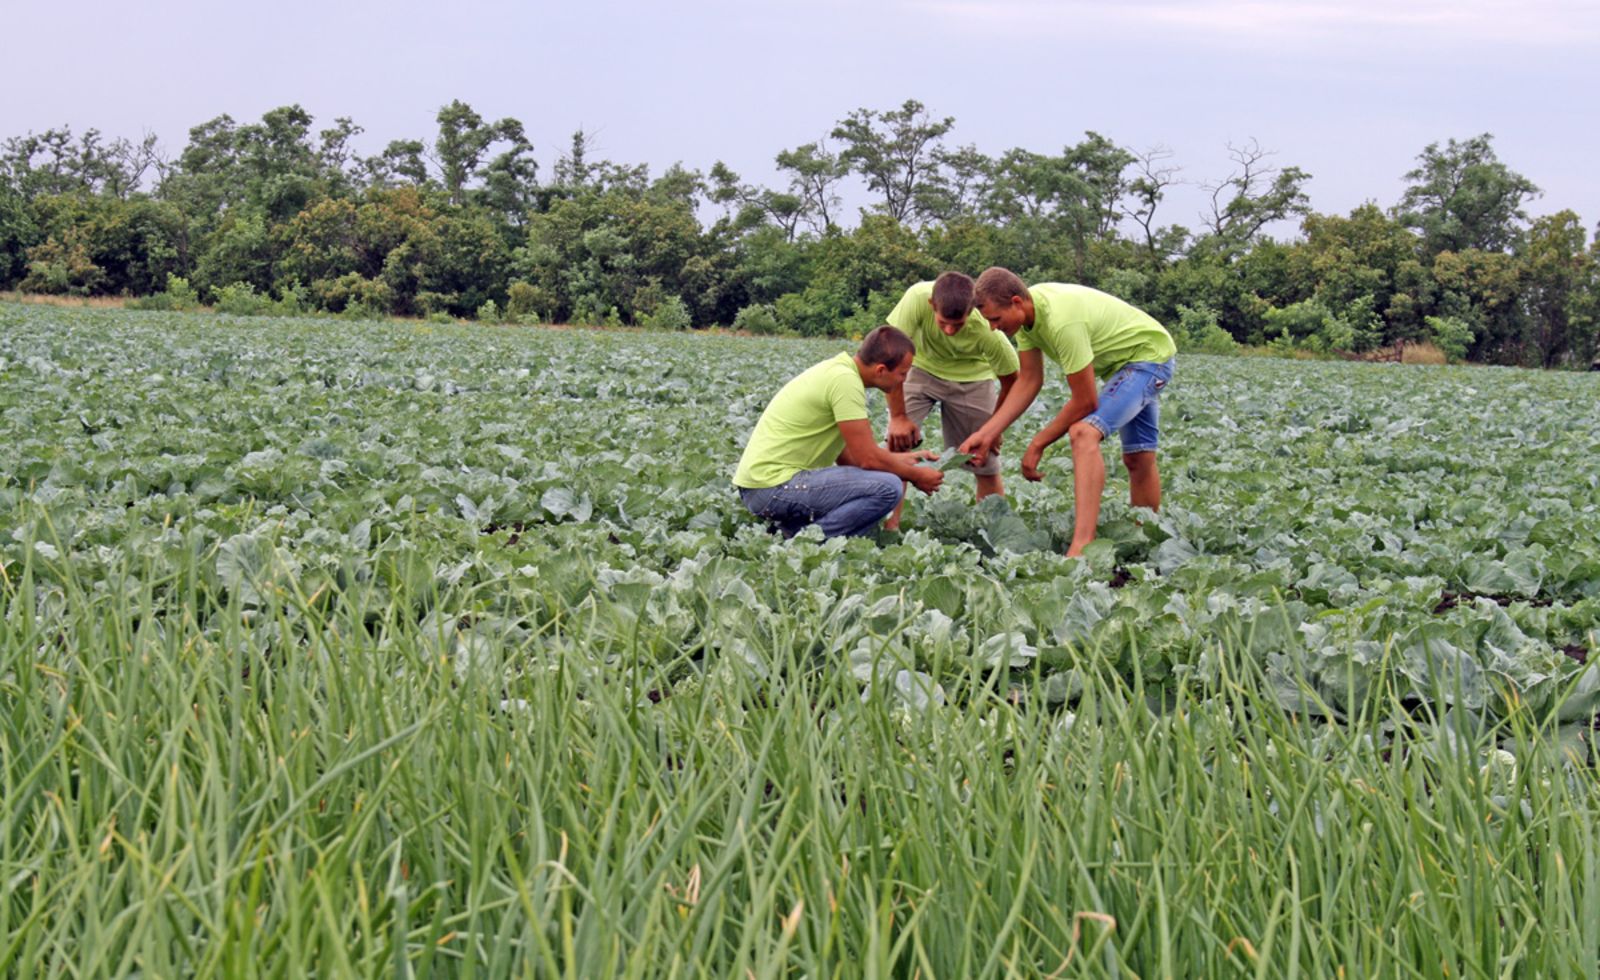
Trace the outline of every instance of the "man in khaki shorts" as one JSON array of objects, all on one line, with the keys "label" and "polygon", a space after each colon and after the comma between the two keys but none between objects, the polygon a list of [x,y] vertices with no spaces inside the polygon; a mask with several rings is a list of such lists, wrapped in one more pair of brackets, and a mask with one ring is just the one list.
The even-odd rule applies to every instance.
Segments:
[{"label": "man in khaki shorts", "polygon": [[[974,309],[974,280],[960,272],[946,272],[935,281],[918,283],[910,287],[886,320],[910,336],[917,347],[913,365],[901,390],[886,393],[889,406],[888,449],[906,452],[922,442],[921,423],[936,404],[940,406],[943,442],[948,451],[956,448],[988,421],[1017,378],[1019,359],[1007,336],[994,330]],[[1003,493],[998,452],[991,448],[985,457],[965,464],[977,477],[977,499]],[[899,529],[900,507],[882,525],[889,530]]]}]

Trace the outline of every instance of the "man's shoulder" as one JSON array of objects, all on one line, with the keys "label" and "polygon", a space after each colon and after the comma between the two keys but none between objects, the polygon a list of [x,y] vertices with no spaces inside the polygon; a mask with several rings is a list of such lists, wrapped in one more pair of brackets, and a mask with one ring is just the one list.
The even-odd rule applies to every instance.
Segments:
[{"label": "man's shoulder", "polygon": [[1035,305],[1042,297],[1047,303],[1060,304],[1088,300],[1104,295],[1093,288],[1074,283],[1048,282],[1029,285],[1030,294],[1034,296]]},{"label": "man's shoulder", "polygon": [[841,352],[816,364],[812,369],[820,377],[824,378],[830,384],[840,380],[852,381],[857,385],[863,385],[854,357],[847,352]]},{"label": "man's shoulder", "polygon": [[888,317],[888,322],[906,332],[919,329],[932,322],[932,310],[930,302],[932,295],[933,281],[914,283],[908,287]]},{"label": "man's shoulder", "polygon": [[1107,314],[1114,310],[1135,310],[1130,304],[1116,296],[1091,287],[1073,283],[1044,283],[1030,287],[1040,319],[1051,324],[1081,323]]}]

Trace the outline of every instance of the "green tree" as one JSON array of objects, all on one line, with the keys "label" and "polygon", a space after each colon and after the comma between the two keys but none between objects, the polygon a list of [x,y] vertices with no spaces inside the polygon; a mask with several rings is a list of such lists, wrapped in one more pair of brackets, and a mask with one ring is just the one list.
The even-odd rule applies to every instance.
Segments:
[{"label": "green tree", "polygon": [[942,179],[931,186],[924,194],[924,204],[927,215],[943,225],[978,220],[982,215],[983,201],[994,172],[994,161],[970,144],[951,151],[939,150],[937,156]]},{"label": "green tree", "polygon": [[268,222],[263,214],[245,209],[227,213],[201,244],[195,265],[193,278],[196,289],[207,294],[236,283],[249,283],[258,293],[266,294],[276,281],[274,268],[278,253]]},{"label": "green tree", "polygon": [[26,201],[41,196],[55,196],[72,193],[108,196],[126,200],[139,191],[146,176],[162,166],[155,135],[149,133],[137,144],[121,138],[106,142],[98,130],[90,129],[74,141],[70,128],[62,127],[41,133],[9,138],[0,144],[0,180]]},{"label": "green tree", "polygon": [[914,233],[887,215],[869,214],[849,234],[829,235],[812,245],[802,290],[781,295],[773,302],[779,322],[785,329],[808,336],[845,335],[864,332],[882,321],[910,282],[933,277],[942,271],[937,261],[923,249]]},{"label": "green tree", "polygon": [[775,161],[780,170],[789,174],[789,195],[799,200],[799,214],[820,235],[834,229],[841,204],[837,190],[839,183],[850,173],[850,162],[828,149],[825,141],[815,141],[777,154]]},{"label": "green tree", "polygon": [[1302,223],[1303,240],[1289,251],[1289,274],[1294,288],[1290,299],[1314,298],[1331,310],[1341,314],[1353,305],[1371,304],[1386,322],[1382,342],[1419,339],[1427,333],[1423,317],[1434,301],[1434,285],[1424,265],[1418,260],[1418,237],[1371,202],[1355,208],[1348,216],[1309,214]]},{"label": "green tree", "polygon": [[1156,146],[1132,157],[1135,174],[1126,184],[1125,193],[1119,206],[1121,214],[1140,228],[1144,242],[1147,261],[1158,267],[1183,251],[1189,236],[1188,230],[1180,226],[1159,227],[1156,222],[1156,214],[1166,195],[1167,189],[1180,181],[1177,176],[1181,169],[1168,163],[1174,153],[1164,146]]},{"label": "green tree", "polygon": [[364,159],[360,166],[363,182],[370,187],[388,189],[401,186],[426,187],[430,182],[427,164],[424,158],[426,147],[422,140],[391,140],[381,153]]},{"label": "green tree", "polygon": [[370,262],[365,265],[356,226],[357,205],[349,199],[325,198],[308,207],[274,230],[279,256],[277,265],[279,279],[291,279],[310,285],[320,280],[331,280],[352,272],[371,273]]},{"label": "green tree", "polygon": [[525,243],[514,251],[510,265],[516,278],[531,285],[549,308],[540,311],[558,321],[605,322],[615,308],[617,317],[632,320],[655,309],[666,296],[677,296],[696,309],[703,308],[705,292],[715,290],[715,262],[706,258],[706,242],[695,211],[699,180],[680,168],[653,185],[645,182],[643,168],[620,167],[606,162],[590,163],[584,155],[581,172],[571,162],[565,170],[569,182],[581,178],[583,182],[563,184],[564,197],[554,199],[547,210],[529,216]]},{"label": "green tree", "polygon": [[27,273],[19,287],[27,291],[81,295],[129,294],[146,295],[162,290],[169,274],[181,274],[189,265],[187,227],[183,214],[172,204],[141,197],[125,201],[111,196],[70,193],[39,198],[33,203],[34,211],[43,240],[26,251]]},{"label": "green tree", "polygon": [[793,242],[804,216],[804,202],[796,195],[741,183],[739,175],[720,160],[711,169],[711,200],[728,210],[728,219],[735,229],[744,231],[769,223],[782,231],[786,242]]},{"label": "green tree", "polygon": [[1524,313],[1519,302],[1521,287],[1518,264],[1512,256],[1502,252],[1466,249],[1459,252],[1445,251],[1433,257],[1430,275],[1439,290],[1432,315],[1452,318],[1470,327],[1474,338],[1467,355],[1469,359],[1514,364],[1525,362],[1527,352]]},{"label": "green tree", "polygon": [[1595,291],[1597,280],[1594,258],[1586,249],[1586,233],[1577,214],[1569,210],[1534,220],[1519,252],[1523,269],[1522,301],[1526,312],[1529,341],[1541,365],[1547,369],[1576,358],[1586,365],[1594,355],[1596,326]]},{"label": "green tree", "polygon": [[985,210],[992,218],[1007,226],[1025,268],[1050,268],[1085,283],[1095,282],[1099,269],[1093,258],[1096,244],[1114,240],[1122,193],[1127,188],[1122,173],[1135,157],[1100,135],[1090,131],[1083,142],[1066,148],[1056,157],[1019,148],[1010,150],[995,162],[985,195]]},{"label": "green tree", "polygon": [[487,213],[468,209],[455,209],[438,214],[433,223],[433,248],[426,256],[417,294],[419,301],[426,298],[426,312],[443,311],[459,317],[471,316],[488,300],[504,300],[511,255],[504,239]]},{"label": "green tree", "polygon": [[27,201],[4,182],[0,180],[0,289],[9,289],[15,286],[25,274],[27,250],[38,243],[38,231],[31,208]]},{"label": "green tree", "polygon": [[930,192],[942,191],[941,141],[954,125],[954,117],[934,119],[920,102],[908,99],[900,108],[881,112],[864,108],[855,110],[835,127],[831,135],[845,144],[839,158],[865,179],[870,190],[882,195],[881,213],[902,224],[916,222],[928,213]]},{"label": "green tree", "polygon": [[1274,152],[1262,149],[1253,138],[1246,146],[1227,146],[1236,168],[1224,179],[1200,184],[1209,196],[1210,214],[1202,220],[1209,233],[1208,241],[1196,244],[1225,255],[1236,255],[1248,248],[1267,225],[1309,214],[1310,208],[1304,185],[1312,177],[1298,167],[1277,168],[1270,165],[1268,159]]},{"label": "green tree", "polygon": [[[484,184],[485,193],[505,215],[520,214],[532,200],[537,166],[521,122],[509,117],[490,123],[463,101],[454,100],[439,110],[436,119],[439,129],[434,148],[442,184],[452,205],[460,206],[468,203],[469,187]],[[489,152],[498,143],[506,147],[497,155],[488,159]]]},{"label": "green tree", "polygon": [[1404,175],[1409,184],[1396,211],[1402,223],[1421,232],[1424,255],[1430,258],[1444,251],[1459,252],[1472,249],[1489,252],[1505,251],[1517,242],[1527,217],[1521,205],[1540,191],[1532,182],[1500,162],[1493,151],[1491,134],[1486,133],[1462,142],[1451,139],[1442,150],[1437,142],[1429,145],[1418,158],[1419,166]]}]

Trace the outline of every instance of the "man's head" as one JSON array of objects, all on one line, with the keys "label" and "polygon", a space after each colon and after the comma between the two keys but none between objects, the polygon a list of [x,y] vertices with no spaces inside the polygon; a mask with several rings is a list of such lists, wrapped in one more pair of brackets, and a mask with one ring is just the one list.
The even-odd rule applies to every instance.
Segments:
[{"label": "man's head", "polygon": [[855,356],[864,384],[880,390],[889,391],[902,385],[911,367],[916,348],[910,337],[895,327],[885,323],[870,331],[863,340]]},{"label": "man's head", "polygon": [[948,270],[935,280],[930,301],[936,324],[946,336],[953,336],[962,329],[974,306],[974,281],[963,273]]},{"label": "man's head", "polygon": [[993,329],[999,330],[1009,337],[1014,335],[1031,319],[1033,312],[1031,296],[1025,284],[1015,273],[1000,267],[990,267],[982,272],[975,283],[974,294],[977,308]]}]

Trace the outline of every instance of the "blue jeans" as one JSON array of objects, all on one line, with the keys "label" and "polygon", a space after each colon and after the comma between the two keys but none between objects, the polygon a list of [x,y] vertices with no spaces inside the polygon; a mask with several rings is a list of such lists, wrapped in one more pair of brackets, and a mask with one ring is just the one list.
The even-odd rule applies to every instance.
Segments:
[{"label": "blue jeans", "polygon": [[771,488],[739,488],[742,501],[753,514],[767,520],[789,538],[810,523],[817,523],[825,536],[857,536],[867,533],[892,512],[903,494],[901,478],[891,473],[846,466],[832,466],[797,473],[786,482]]},{"label": "blue jeans", "polygon": [[1173,376],[1176,358],[1163,362],[1134,362],[1126,365],[1110,376],[1099,393],[1099,404],[1096,411],[1085,417],[1085,421],[1107,436],[1113,431],[1118,431],[1124,454],[1157,451],[1159,438],[1159,396]]}]

